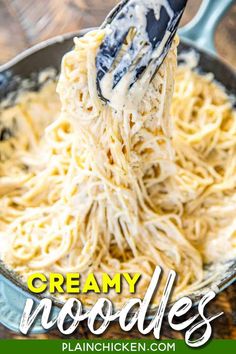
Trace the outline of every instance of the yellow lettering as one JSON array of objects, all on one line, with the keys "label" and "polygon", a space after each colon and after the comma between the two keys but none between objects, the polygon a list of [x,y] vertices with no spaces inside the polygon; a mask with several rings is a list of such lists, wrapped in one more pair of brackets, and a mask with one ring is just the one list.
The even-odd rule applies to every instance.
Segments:
[{"label": "yellow lettering", "polygon": [[115,291],[116,293],[120,293],[121,291],[121,275],[118,273],[113,276],[113,278],[109,278],[111,277],[106,273],[103,273],[102,275],[103,293],[108,293],[109,289],[110,288],[114,288],[115,286]]},{"label": "yellow lettering", "polygon": [[[32,274],[28,277],[27,282],[28,288],[31,292],[36,293],[43,293],[47,288],[47,284],[43,284],[46,283],[47,283],[47,279],[45,275],[41,273],[34,273],[36,274]],[[39,281],[38,280],[42,282],[41,286],[37,286],[37,287],[34,285],[35,281]]]},{"label": "yellow lettering", "polygon": [[52,293],[58,292],[59,293],[64,293],[64,290],[62,286],[64,282],[64,278],[62,274],[58,273],[51,273],[49,277],[49,292]]},{"label": "yellow lettering", "polygon": [[79,293],[80,291],[79,287],[80,283],[79,279],[78,278],[78,273],[68,273],[67,276],[67,284],[66,282],[67,293]]},{"label": "yellow lettering", "polygon": [[92,291],[96,293],[100,293],[100,290],[96,279],[93,273],[90,273],[87,277],[85,284],[83,288],[83,293],[88,293],[86,292]]},{"label": "yellow lettering", "polygon": [[135,291],[135,286],[141,275],[140,273],[135,273],[133,277],[130,276],[129,273],[123,273],[123,275],[129,286],[129,292],[131,293],[135,293],[136,289]]}]

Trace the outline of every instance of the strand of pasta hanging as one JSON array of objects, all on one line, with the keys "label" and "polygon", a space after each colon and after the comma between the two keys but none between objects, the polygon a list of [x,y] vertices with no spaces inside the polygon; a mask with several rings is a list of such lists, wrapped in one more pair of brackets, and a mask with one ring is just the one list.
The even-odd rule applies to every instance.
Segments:
[{"label": "strand of pasta hanging", "polygon": [[[14,139],[14,150],[5,162],[0,162],[0,195],[1,199],[0,218],[1,238],[8,238],[9,242],[2,259],[24,277],[38,270],[46,272],[79,272],[85,275],[93,271],[99,278],[103,272],[141,272],[142,278],[138,289],[140,298],[144,295],[156,265],[160,265],[166,274],[169,269],[177,270],[178,278],[175,296],[192,291],[200,287],[204,278],[203,265],[219,260],[229,248],[236,253],[236,221],[235,217],[236,193],[236,118],[229,99],[223,89],[214,83],[211,75],[200,76],[189,67],[183,66],[176,69],[176,40],[163,64],[148,88],[144,98],[136,109],[115,111],[100,101],[97,95],[95,62],[96,54],[104,35],[104,31],[93,31],[81,38],[75,38],[75,49],[65,55],[57,89],[61,100],[61,113],[53,122],[55,111],[51,111],[51,123],[37,139],[28,118],[29,114],[23,110],[29,131],[26,141],[17,135],[9,139],[6,144]],[[125,288],[121,295],[110,291],[109,295],[117,305],[124,303],[130,295]],[[93,304],[96,294],[81,295],[86,304]],[[19,167],[12,168],[17,159]]]}]

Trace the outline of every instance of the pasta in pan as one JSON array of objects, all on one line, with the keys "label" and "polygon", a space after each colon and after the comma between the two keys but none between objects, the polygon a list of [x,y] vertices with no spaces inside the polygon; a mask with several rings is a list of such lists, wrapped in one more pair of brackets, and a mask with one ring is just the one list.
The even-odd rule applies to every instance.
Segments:
[{"label": "pasta in pan", "polygon": [[[223,259],[229,251],[235,256],[236,245],[236,116],[229,99],[223,89],[214,82],[212,75],[200,75],[187,66],[176,67],[176,40],[160,69],[148,87],[144,97],[135,109],[114,110],[97,97],[95,60],[96,54],[105,33],[100,29],[75,40],[75,49],[64,56],[57,90],[61,101],[61,113],[55,97],[55,105],[49,107],[45,100],[42,105],[47,107],[44,119],[31,119],[36,114],[23,109],[20,101],[19,115],[15,124],[19,132],[0,143],[4,144],[4,151],[9,151],[8,156],[0,161],[0,230],[1,234],[0,243],[7,239],[7,244],[2,256],[6,263],[24,277],[35,271],[67,273],[78,272],[85,275],[93,271],[99,278],[104,271],[111,275],[115,272],[139,272],[143,275],[137,292],[140,297],[144,295],[156,265],[160,265],[166,274],[169,269],[177,270],[178,276],[175,296],[192,291],[201,286],[204,276],[203,265]],[[109,293],[118,306],[127,300],[129,293],[125,288],[122,294]],[[96,294],[78,295],[88,305],[93,303]],[[53,101],[46,85],[39,95]],[[1,114],[10,123],[9,110]],[[25,126],[18,123],[23,118]]]}]

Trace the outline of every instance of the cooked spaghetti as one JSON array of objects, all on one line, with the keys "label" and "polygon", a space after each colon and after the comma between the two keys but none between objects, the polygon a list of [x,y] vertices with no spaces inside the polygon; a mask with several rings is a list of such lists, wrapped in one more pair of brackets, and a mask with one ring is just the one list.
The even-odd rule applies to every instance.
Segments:
[{"label": "cooked spaghetti", "polygon": [[[3,257],[4,262],[25,278],[29,274],[37,271],[66,273],[79,271],[83,276],[93,271],[99,279],[102,272],[140,272],[142,276],[137,295],[143,297],[156,265],[160,265],[166,274],[169,269],[177,270],[178,278],[175,294],[188,293],[201,286],[204,276],[204,264],[221,261],[230,250],[233,258],[236,252],[236,118],[229,99],[223,89],[214,82],[212,75],[200,75],[187,66],[181,66],[176,70],[176,40],[160,69],[148,87],[144,97],[135,109],[114,110],[100,101],[97,95],[95,77],[95,57],[105,31],[95,31],[75,40],[75,49],[64,56],[58,87],[61,103],[60,115],[57,103],[49,107],[53,95],[47,93],[47,84],[38,95],[47,113],[42,109],[31,110],[27,108],[31,100],[19,101],[17,105],[2,112],[2,121],[14,125],[15,132],[0,143],[0,151],[8,155],[0,160],[0,220],[1,242],[7,241]],[[129,295],[125,288],[121,295],[111,292],[109,295],[117,305],[126,301]],[[96,294],[79,295],[87,305],[93,303]]]}]

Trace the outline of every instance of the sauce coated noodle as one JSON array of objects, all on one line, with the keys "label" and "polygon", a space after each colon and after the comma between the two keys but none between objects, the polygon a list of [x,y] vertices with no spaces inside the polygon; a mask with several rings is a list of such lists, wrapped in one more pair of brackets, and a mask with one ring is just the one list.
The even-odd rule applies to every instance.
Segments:
[{"label": "sauce coated noodle", "polygon": [[[1,244],[5,246],[2,257],[8,265],[25,278],[36,271],[49,272],[79,272],[82,276],[92,272],[99,278],[102,272],[141,272],[143,277],[138,286],[138,297],[144,295],[156,265],[160,265],[166,274],[169,269],[177,270],[178,278],[175,296],[193,291],[201,286],[204,277],[203,264],[220,261],[230,249],[234,257],[236,248],[236,118],[228,97],[222,88],[213,82],[212,75],[201,76],[187,66],[176,68],[176,40],[160,69],[149,86],[141,103],[133,110],[115,110],[103,104],[97,96],[95,78],[95,56],[104,35],[104,31],[95,31],[75,40],[75,49],[64,57],[57,89],[61,100],[61,111],[56,97],[48,91],[52,84],[45,85],[41,92],[12,108],[2,112],[2,119],[14,125],[16,133],[0,144],[1,151],[10,152],[0,163],[0,218]],[[130,295],[125,287],[122,294],[109,293],[109,297],[118,305],[124,303]],[[98,294],[78,295],[88,305],[93,303]],[[31,105],[38,96],[40,104]]]}]

